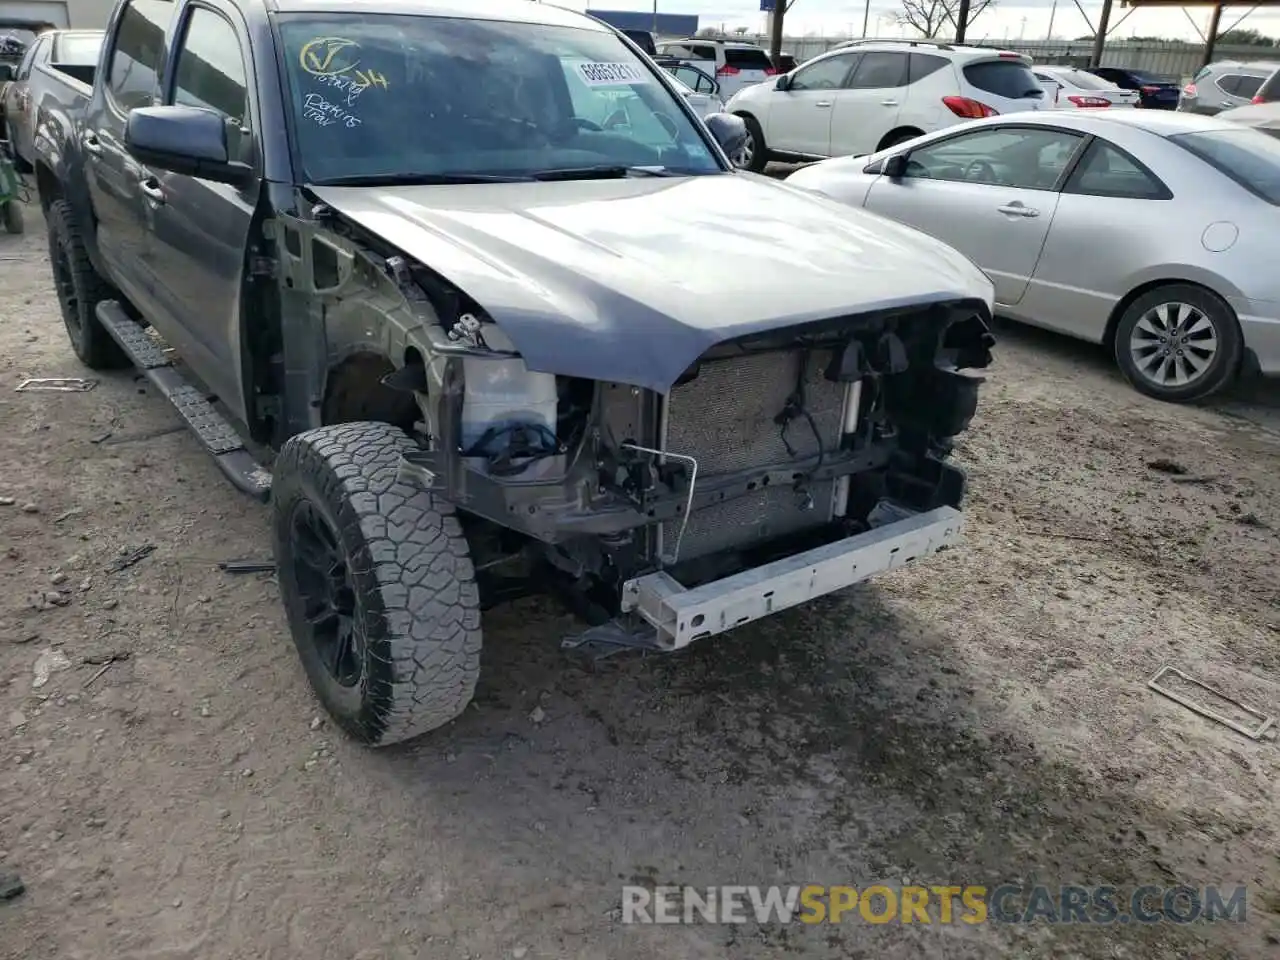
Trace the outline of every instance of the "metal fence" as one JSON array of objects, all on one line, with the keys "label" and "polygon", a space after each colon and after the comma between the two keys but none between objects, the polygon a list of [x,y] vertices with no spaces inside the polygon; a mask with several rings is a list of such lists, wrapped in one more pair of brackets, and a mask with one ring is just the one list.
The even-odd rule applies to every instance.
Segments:
[{"label": "metal fence", "polygon": [[[1187,81],[1202,65],[1204,50],[1203,44],[1175,42],[1117,41],[1105,44],[1102,65],[1121,65]],[[1025,53],[1042,63],[1087,66],[1092,53],[1092,41],[998,41],[988,38],[976,39],[972,42]],[[846,41],[846,37],[795,37],[784,40],[783,49],[802,61],[827,51]],[[1214,60],[1280,60],[1280,49],[1253,46],[1219,46],[1215,47]],[[734,37],[767,46],[769,42],[765,36]]]}]

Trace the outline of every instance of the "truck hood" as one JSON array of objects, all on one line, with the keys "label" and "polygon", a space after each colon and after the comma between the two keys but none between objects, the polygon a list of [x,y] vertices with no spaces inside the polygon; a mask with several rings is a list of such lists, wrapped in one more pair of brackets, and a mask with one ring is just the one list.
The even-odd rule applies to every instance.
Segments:
[{"label": "truck hood", "polygon": [[456,284],[488,312],[534,371],[637,385],[664,393],[708,349],[723,341],[812,322],[893,308],[964,299],[992,302],[992,285],[980,270],[953,249],[910,228],[763,177],[736,173],[710,176],[448,186],[312,187],[311,191],[326,204]]}]

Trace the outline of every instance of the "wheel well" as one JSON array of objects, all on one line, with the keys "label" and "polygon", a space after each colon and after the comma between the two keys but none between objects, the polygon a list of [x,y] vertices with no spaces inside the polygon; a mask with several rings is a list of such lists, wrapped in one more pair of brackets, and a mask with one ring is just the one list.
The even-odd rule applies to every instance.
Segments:
[{"label": "wheel well", "polygon": [[1149,281],[1133,289],[1118,302],[1110,314],[1103,336],[1102,344],[1109,351],[1114,349],[1115,336],[1120,320],[1133,302],[1142,296],[1162,286],[1173,285],[1196,287],[1212,295],[1223,302],[1234,318],[1234,311],[1222,296],[1206,285],[1182,278],[1169,278]]},{"label": "wheel well", "polygon": [[392,362],[380,354],[361,352],[346,357],[328,372],[322,411],[322,423],[328,425],[358,421],[370,421],[388,423],[410,432],[420,413],[416,401],[411,393],[387,387],[381,380],[396,369]]},{"label": "wheel well", "polygon": [[878,144],[875,152],[886,148],[899,139],[903,140],[923,135],[924,131],[914,127],[906,126],[893,129],[884,136]]}]

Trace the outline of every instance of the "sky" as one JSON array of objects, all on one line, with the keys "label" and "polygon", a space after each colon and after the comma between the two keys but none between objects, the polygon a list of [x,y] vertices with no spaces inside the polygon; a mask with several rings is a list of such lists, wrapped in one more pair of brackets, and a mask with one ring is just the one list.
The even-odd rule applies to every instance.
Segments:
[{"label": "sky", "polygon": [[[998,0],[969,25],[969,40],[1044,39],[1048,34],[1054,0]],[[1134,35],[1165,37],[1199,42],[1200,38],[1187,15],[1204,31],[1209,24],[1210,6],[1163,9],[1139,8],[1131,12],[1113,0],[1112,27],[1126,14],[1130,15],[1110,37],[1117,39]],[[824,35],[861,36],[865,7],[864,0],[796,0],[785,20],[789,36],[817,32]],[[740,25],[763,31],[765,15],[759,12],[759,0],[657,0],[659,12],[699,14],[702,26],[724,26],[728,31]],[[895,21],[902,5],[894,0],[870,0],[868,36],[894,37],[908,35]],[[1059,0],[1052,16],[1054,38],[1072,39],[1092,32],[1072,0]],[[562,6],[614,10],[653,10],[653,0],[551,0]],[[1267,16],[1261,11],[1251,14],[1240,25],[1280,38],[1280,6]],[[1221,29],[1225,30],[1250,10],[1249,5],[1224,9]],[[1100,0],[1082,0],[1081,5],[1095,24],[1102,5]]]}]

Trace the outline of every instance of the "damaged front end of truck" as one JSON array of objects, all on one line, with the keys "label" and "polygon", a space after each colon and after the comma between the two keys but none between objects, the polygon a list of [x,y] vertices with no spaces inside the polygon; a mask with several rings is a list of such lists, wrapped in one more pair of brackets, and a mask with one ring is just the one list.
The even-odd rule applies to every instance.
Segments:
[{"label": "damaged front end of truck", "polygon": [[[373,354],[388,361],[379,386],[412,403],[411,431],[420,446],[404,455],[400,479],[430,490],[462,512],[480,587],[488,605],[527,593],[557,592],[591,625],[565,645],[672,650],[921,558],[956,542],[966,478],[948,459],[954,438],[967,428],[975,412],[981,371],[991,362],[990,299],[967,291],[853,309],[829,316],[721,332],[652,325],[621,339],[609,352],[547,347],[546,319],[514,305],[503,282],[457,282],[423,257],[414,257],[371,217],[348,216],[315,197],[306,218],[277,217],[272,228],[283,268],[279,280],[323,332],[323,364],[330,374],[349,356]],[[661,357],[638,376],[636,354]]]}]

